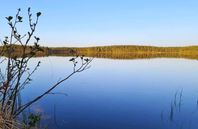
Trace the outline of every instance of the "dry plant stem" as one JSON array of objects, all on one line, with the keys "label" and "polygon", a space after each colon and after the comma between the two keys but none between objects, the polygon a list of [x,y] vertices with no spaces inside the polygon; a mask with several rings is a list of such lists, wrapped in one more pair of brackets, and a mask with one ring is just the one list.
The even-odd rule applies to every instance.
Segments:
[{"label": "dry plant stem", "polygon": [[[20,15],[21,8],[17,10],[14,20],[12,16],[6,17],[6,18],[11,29],[11,33],[9,38],[5,36],[5,40],[0,40],[3,46],[1,50],[1,57],[4,56],[5,60],[0,61],[0,64],[5,63],[7,67],[3,71],[0,66],[0,124],[1,124],[1,120],[7,123],[4,129],[10,127],[14,129],[15,127],[19,127],[16,121],[15,121],[19,115],[33,104],[52,92],[55,88],[75,74],[83,71],[89,68],[91,63],[93,59],[85,58],[82,56],[78,57],[78,56],[69,60],[73,63],[73,72],[47,89],[42,95],[36,96],[33,100],[23,104],[19,98],[20,94],[25,87],[32,81],[32,76],[37,70],[40,65],[40,60],[31,70],[29,67],[29,62],[37,53],[42,51],[42,49],[38,43],[40,39],[34,35],[39,20],[40,12],[36,13],[36,19],[34,22],[32,19],[32,14],[30,8],[28,8],[28,16],[30,31],[23,35],[19,34],[17,27],[18,23],[22,23],[22,18]],[[15,55],[15,49],[18,44],[21,48],[20,51],[20,55]],[[30,46],[30,42],[34,36],[35,41],[33,46]],[[1,113],[5,114],[2,117]],[[78,63],[79,59],[81,61]]]},{"label": "dry plant stem", "polygon": [[[8,52],[8,56],[7,71],[7,84],[5,85],[9,85],[7,87],[9,86],[10,80],[11,79],[10,76],[11,76],[10,73],[10,68],[11,54],[12,53]],[[10,41],[10,45],[12,45],[13,35],[14,37],[13,32],[14,34],[14,29],[17,23],[17,19],[19,15],[20,10],[19,9],[16,15],[14,25],[10,24],[12,25],[11,28]],[[4,94],[3,95],[2,110],[4,110],[3,107],[4,107],[5,99],[7,91],[7,89],[6,87]]]},{"label": "dry plant stem", "polygon": [[[3,48],[0,56],[5,55],[7,59],[7,65],[5,79],[4,78],[2,73],[1,75],[2,83],[0,86],[0,97],[2,93],[2,98],[0,98],[1,105],[1,111],[10,113],[10,117],[12,117],[15,111],[18,107],[17,106],[17,97],[22,87],[25,87],[25,83],[27,83],[30,81],[30,77],[36,70],[38,66],[38,64],[32,72],[30,72],[31,74],[25,78],[25,82],[21,83],[22,79],[21,79],[28,70],[28,63],[31,58],[35,56],[36,52],[40,51],[42,49],[40,49],[38,44],[39,38],[35,36],[36,41],[34,46],[30,49],[32,50],[26,50],[28,49],[28,45],[30,41],[34,34],[36,27],[38,23],[39,17],[42,14],[39,12],[37,13],[37,17],[35,22],[32,22],[32,15],[30,9],[31,8],[28,8],[29,22],[30,29],[31,31],[21,37],[21,36],[18,32],[17,28],[17,24],[22,22],[22,18],[20,14],[21,9],[18,9],[14,21],[12,16],[6,17],[8,21],[8,25],[10,26],[11,30],[10,38],[6,37],[4,41],[0,41],[3,43]],[[14,52],[14,44],[19,43],[22,47],[23,48],[21,52],[21,58],[19,58],[15,57]],[[26,40],[23,44],[22,40],[26,37],[28,38]],[[16,41],[12,42],[14,38]]]},{"label": "dry plant stem", "polygon": [[[23,71],[20,71],[25,67],[23,66],[24,60],[26,58],[22,58],[21,63],[19,68],[19,72],[17,77],[18,77],[16,86],[15,87],[14,92],[15,90],[14,95],[14,101],[13,102],[11,114],[15,113],[14,112],[14,108],[15,104],[18,91],[19,87],[19,84],[21,79],[21,75]],[[30,35],[29,35],[27,40],[24,46],[23,53],[24,56],[25,54],[25,53],[27,45],[29,42],[35,31],[36,26],[38,23],[38,18],[37,16],[36,22],[33,27],[32,29],[31,27],[31,31]],[[30,11],[28,11],[29,17],[29,19],[31,19],[30,15]],[[30,21],[29,23],[31,26],[31,20],[28,21]]]},{"label": "dry plant stem", "polygon": [[[65,78],[61,80],[54,85],[49,89],[41,95],[37,97],[33,100],[24,105],[19,108],[19,109],[16,113],[15,115],[14,113],[14,118],[17,116],[26,109],[34,103],[41,99],[42,98],[46,95],[48,94],[58,86],[62,83],[68,79],[76,73],[81,72],[87,69],[89,65],[92,61],[94,59],[90,59],[88,62],[84,63],[82,61],[82,64],[78,69],[74,71],[69,75]],[[76,67],[75,65],[74,68]]]}]

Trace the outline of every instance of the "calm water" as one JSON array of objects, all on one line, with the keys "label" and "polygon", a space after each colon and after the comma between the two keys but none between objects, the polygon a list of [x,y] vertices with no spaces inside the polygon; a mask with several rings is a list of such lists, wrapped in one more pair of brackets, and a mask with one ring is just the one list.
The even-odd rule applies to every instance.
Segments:
[{"label": "calm water", "polygon": [[[49,95],[38,102],[31,108],[32,111],[42,113],[42,124],[47,125],[51,129],[133,129],[198,129],[198,60],[174,59],[170,59],[162,58],[160,59],[121,60],[101,59],[94,59],[91,68],[81,73],[77,74],[61,85],[53,93],[63,93],[66,95]],[[39,59],[42,63],[38,71],[34,74],[32,86],[30,86],[23,91],[23,101],[27,101],[30,100],[44,91],[50,86],[65,76],[72,72],[72,65],[68,58],[62,57],[47,57],[45,58],[36,58],[30,63],[35,64]]]}]

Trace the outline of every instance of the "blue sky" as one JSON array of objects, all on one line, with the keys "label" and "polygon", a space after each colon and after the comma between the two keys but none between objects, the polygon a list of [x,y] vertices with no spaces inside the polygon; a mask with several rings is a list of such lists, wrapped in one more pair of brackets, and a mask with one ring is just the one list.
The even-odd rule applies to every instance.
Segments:
[{"label": "blue sky", "polygon": [[[9,28],[6,23],[5,16],[13,15],[19,7],[22,9],[24,18],[27,18],[27,8],[31,7],[33,12],[40,11],[42,12],[42,16],[40,20],[36,34],[40,36],[41,40],[41,45],[48,46],[87,46],[102,45],[131,44],[165,46],[188,45],[198,45],[198,0],[1,0],[0,21],[0,37],[3,37],[8,34],[8,30]],[[24,27],[20,26],[22,32],[27,32],[26,23]]]}]

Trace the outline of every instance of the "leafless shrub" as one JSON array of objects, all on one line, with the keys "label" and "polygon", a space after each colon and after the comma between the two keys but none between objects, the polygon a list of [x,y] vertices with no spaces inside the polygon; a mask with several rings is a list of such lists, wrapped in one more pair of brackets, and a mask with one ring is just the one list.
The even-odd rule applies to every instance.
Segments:
[{"label": "leafless shrub", "polygon": [[[17,13],[16,13],[15,17],[11,16],[6,17],[8,24],[11,29],[10,37],[6,36],[3,41],[1,41],[2,45],[0,51],[0,65],[6,64],[6,67],[0,67],[0,113],[2,113],[5,115],[0,115],[0,127],[6,128],[12,125],[14,128],[19,126],[15,126],[16,122],[15,121],[18,116],[26,109],[28,108],[34,103],[38,101],[45,96],[51,93],[55,88],[75,74],[83,71],[89,68],[91,63],[92,59],[86,58],[83,56],[71,58],[70,60],[73,64],[73,72],[62,79],[55,84],[51,86],[48,90],[34,99],[26,103],[21,103],[18,98],[22,89],[24,89],[32,80],[31,78],[40,65],[41,62],[39,61],[36,66],[32,69],[29,68],[29,61],[38,53],[43,51],[39,44],[38,45],[40,38],[34,35],[39,19],[41,15],[41,11],[36,13],[36,18],[37,19],[33,20],[33,15],[30,8],[28,8],[28,12],[29,30],[26,34],[21,35],[18,30],[17,25],[23,23],[23,18],[24,17],[20,16],[21,9],[18,9]],[[29,44],[34,39],[34,45]]]}]

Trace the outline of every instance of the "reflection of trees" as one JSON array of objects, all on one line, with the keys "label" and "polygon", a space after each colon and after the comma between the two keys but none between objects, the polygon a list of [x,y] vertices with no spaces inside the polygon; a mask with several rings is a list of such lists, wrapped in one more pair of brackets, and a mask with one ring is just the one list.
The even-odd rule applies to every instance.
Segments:
[{"label": "reflection of trees", "polygon": [[[162,57],[169,58],[181,58],[194,59],[198,59],[198,47],[194,46],[195,47],[172,47],[174,48],[168,47],[158,47],[140,46],[108,46],[104,47],[97,47],[77,48],[54,48],[40,47],[44,50],[41,52],[37,52],[35,56],[67,56],[84,55],[90,57],[104,58],[121,59],[135,59],[154,58],[158,58]],[[21,56],[21,47],[16,45],[12,47],[14,48],[16,57],[17,56]],[[31,51],[29,47],[27,47],[27,51]]]},{"label": "reflection of trees", "polygon": [[91,53],[87,54],[84,55],[91,57],[105,58],[120,59],[140,59],[155,58],[165,57],[168,58],[185,58],[194,59],[198,59],[198,55],[188,55],[176,53]]},{"label": "reflection of trees", "polygon": [[53,51],[48,54],[48,56],[72,56],[77,54],[84,55],[90,57],[102,58],[119,59],[139,59],[156,58],[181,58],[194,59],[198,59],[198,53],[196,52],[189,53],[181,52],[148,52],[150,51],[144,52],[116,52],[87,52],[81,51],[83,52],[76,50],[78,51],[70,52],[69,50],[63,51],[64,50],[60,51],[56,50],[58,51]]},{"label": "reflection of trees", "polygon": [[181,58],[198,59],[198,48],[197,46],[181,47],[163,47],[145,46],[125,45],[121,46],[107,46],[93,47],[73,48],[66,47],[64,48],[45,48],[45,53],[46,55],[63,56],[69,56],[77,54],[79,55],[83,55],[91,57],[104,58],[123,59],[132,59],[151,58],[165,57],[170,58]]}]

